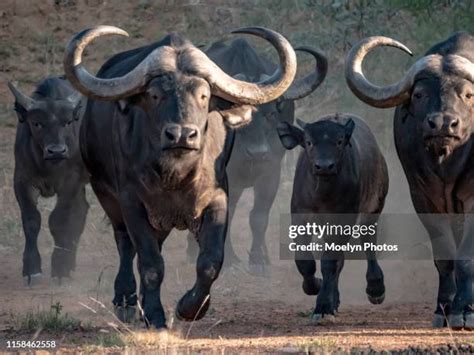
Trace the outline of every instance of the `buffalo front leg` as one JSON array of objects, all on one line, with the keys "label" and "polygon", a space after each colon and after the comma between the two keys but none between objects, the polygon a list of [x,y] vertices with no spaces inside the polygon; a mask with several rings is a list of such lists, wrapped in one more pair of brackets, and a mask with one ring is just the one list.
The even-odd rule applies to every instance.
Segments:
[{"label": "buffalo front leg", "polygon": [[79,189],[69,193],[59,193],[56,205],[49,218],[49,227],[55,243],[51,261],[51,277],[57,277],[59,281],[63,278],[71,276],[71,272],[75,270],[77,249],[80,237],[84,229],[87,213],[89,206],[86,200],[85,193],[85,185],[81,185]]},{"label": "buffalo front leg", "polygon": [[439,275],[439,281],[437,303],[435,311],[435,315],[432,322],[433,327],[438,328],[446,326],[446,319],[451,313],[452,304],[456,291],[456,285],[454,271],[454,264],[456,245],[450,224],[449,218],[444,214],[419,215],[429,234],[432,246],[434,261],[436,267]]},{"label": "buffalo front leg", "polygon": [[199,245],[200,249],[196,267],[197,275],[196,281],[193,287],[182,297],[177,306],[176,311],[176,315],[178,319],[189,321],[197,320],[202,318],[208,310],[210,303],[210,289],[213,283],[217,279],[223,263],[227,222],[227,206],[225,194],[223,194],[207,207],[203,214],[201,226],[198,235]]},{"label": "buffalo front leg", "polygon": [[[295,261],[298,271],[302,275],[303,279],[302,288],[305,294],[310,295],[316,295],[319,293],[321,285],[321,280],[315,276],[316,270],[316,262],[312,253],[308,251],[299,251],[295,253]],[[300,236],[298,242],[300,244],[309,245],[311,238],[303,236]]]},{"label": "buffalo front leg", "polygon": [[25,235],[25,246],[23,256],[23,269],[22,274],[27,285],[32,285],[38,282],[42,273],[41,264],[41,259],[37,244],[37,240],[41,225],[41,215],[37,208],[37,200],[39,193],[30,186],[24,182],[20,182],[15,179],[14,188],[16,198],[20,207],[23,230]]},{"label": "buffalo front leg", "polygon": [[[232,232],[231,230],[232,226],[232,222],[237,206],[237,204],[243,192],[243,188],[236,186],[232,186],[232,181],[230,181],[229,192],[228,216],[227,231],[228,235],[225,242],[225,246],[224,267],[229,267],[236,264],[240,264],[240,260],[236,253],[232,243]],[[237,238],[239,237],[236,232],[234,234]]]},{"label": "buffalo front leg", "polygon": [[[237,255],[233,247],[232,242],[230,237],[231,233],[231,224],[236,208],[238,202],[242,194],[243,190],[241,187],[231,186],[229,193],[229,205],[228,228],[226,241],[225,246],[225,252],[224,267],[231,267],[232,265],[240,263],[240,260]],[[195,263],[199,253],[199,245],[198,236],[194,236],[192,233],[188,233],[187,240],[187,251],[186,249],[188,263],[189,262]]]},{"label": "buffalo front leg", "polygon": [[133,191],[126,191],[120,197],[123,217],[131,240],[138,256],[138,267],[141,284],[142,307],[144,312],[144,319],[147,326],[152,326],[158,329],[162,328],[166,328],[166,322],[164,310],[161,301],[161,287],[164,275],[164,261],[161,252],[161,247],[163,242],[171,231],[156,231],[149,223],[147,211],[142,203]]},{"label": "buffalo front leg", "polygon": [[124,225],[120,226],[114,226],[114,234],[120,259],[119,270],[115,279],[114,286],[114,297],[113,302],[116,314],[119,319],[124,322],[131,322],[135,318],[137,302],[136,282],[133,267],[133,262],[136,252]]},{"label": "buffalo front leg", "polygon": [[335,315],[336,307],[335,301],[339,300],[337,295],[338,289],[337,282],[344,263],[344,256],[343,252],[323,252],[321,263],[322,283],[320,291],[316,302],[316,306],[312,318],[316,322],[320,322],[326,315]]},{"label": "buffalo front leg", "polygon": [[[384,275],[377,259],[376,252],[371,248],[367,248],[365,252],[367,260],[366,282],[367,281],[366,293],[369,300],[372,304],[381,304],[385,298],[385,294]],[[366,226],[368,231],[372,226],[375,230],[373,235],[366,235],[362,238],[364,243],[370,243],[373,245],[377,245],[377,227],[376,222],[378,221],[379,215],[378,214],[362,215],[360,224]]]},{"label": "buffalo front leg", "polygon": [[452,328],[457,329],[464,328],[470,330],[474,330],[473,286],[474,287],[474,214],[465,214],[464,232],[462,239],[457,249],[456,258],[454,265],[457,290],[452,306],[452,310],[449,319],[449,324]]},{"label": "buffalo front leg", "polygon": [[114,294],[113,303],[116,315],[122,322],[131,322],[135,318],[137,302],[137,287],[133,267],[133,263],[136,252],[125,225],[119,202],[106,186],[92,178],[91,185],[99,201],[107,215],[113,227],[114,235],[115,240],[120,259],[119,269],[114,282]]},{"label": "buffalo front leg", "polygon": [[250,273],[259,276],[266,276],[268,273],[266,267],[270,262],[265,237],[268,225],[270,212],[278,190],[280,179],[280,169],[272,175],[263,177],[259,179],[254,187],[254,206],[250,213],[249,221],[252,233],[252,244],[249,256],[249,267]]}]

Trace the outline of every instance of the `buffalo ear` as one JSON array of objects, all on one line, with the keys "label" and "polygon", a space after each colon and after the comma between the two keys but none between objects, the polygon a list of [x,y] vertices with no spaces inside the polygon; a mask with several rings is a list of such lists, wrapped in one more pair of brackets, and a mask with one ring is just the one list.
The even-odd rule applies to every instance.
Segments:
[{"label": "buffalo ear", "polygon": [[226,124],[233,128],[237,128],[245,125],[251,122],[253,112],[256,110],[254,106],[248,105],[239,105],[226,110],[219,111],[224,120]]},{"label": "buffalo ear", "polygon": [[13,83],[9,82],[8,85],[9,88],[15,98],[14,109],[16,112],[20,123],[24,123],[27,117],[27,112],[34,106],[35,100],[24,94],[16,87]]},{"label": "buffalo ear", "polygon": [[346,140],[349,141],[352,135],[353,131],[355,127],[355,124],[352,118],[349,118],[345,125],[344,124],[345,134]]},{"label": "buffalo ear", "polygon": [[304,131],[286,122],[280,122],[277,127],[277,131],[282,144],[286,149],[290,150],[299,145],[303,147],[304,145]]}]

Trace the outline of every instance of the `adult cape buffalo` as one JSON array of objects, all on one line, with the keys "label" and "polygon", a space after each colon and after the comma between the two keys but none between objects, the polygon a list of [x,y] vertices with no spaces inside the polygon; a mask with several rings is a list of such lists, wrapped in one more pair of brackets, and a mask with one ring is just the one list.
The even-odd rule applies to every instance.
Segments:
[{"label": "adult cape buffalo", "polygon": [[[229,162],[227,166],[227,173],[229,184],[229,224],[230,226],[238,202],[244,190],[252,187],[254,194],[254,204],[249,216],[249,221],[252,234],[252,243],[249,254],[249,271],[253,274],[262,276],[267,274],[266,266],[269,261],[265,238],[271,208],[277,193],[280,181],[281,164],[285,151],[280,142],[276,128],[280,122],[293,123],[294,119],[295,106],[294,101],[305,97],[312,93],[323,81],[327,73],[328,66],[326,57],[318,51],[307,47],[300,47],[295,50],[312,55],[316,60],[316,67],[314,71],[302,78],[295,81],[283,95],[269,103],[259,105],[253,115],[254,119],[247,125],[236,132],[235,145]],[[246,39],[239,38],[228,43],[221,41],[216,42],[205,52],[222,70],[236,78],[247,81],[256,82],[266,79],[277,69],[277,65],[265,57],[259,54],[255,49]],[[239,260],[232,247],[230,236],[226,239],[225,264],[229,265]],[[197,253],[196,243],[191,238],[188,245],[188,256],[190,260],[194,260]]]},{"label": "adult cape buffalo", "polygon": [[[432,47],[425,56],[418,60],[398,83],[385,87],[375,86],[366,79],[361,69],[363,60],[368,53],[378,46],[392,46],[411,53],[402,43],[385,37],[370,37],[363,40],[352,48],[346,59],[346,80],[354,94],[369,105],[383,108],[397,106],[394,122],[394,129],[396,148],[407,178],[414,206],[431,239],[435,264],[439,274],[438,297],[433,326],[440,327],[446,325],[445,314],[449,325],[453,328],[474,328],[473,300],[474,218],[474,145],[472,134],[474,115],[474,37],[467,33],[456,33],[448,39]],[[464,221],[460,233],[456,221],[460,219]]]},{"label": "adult cape buffalo", "polygon": [[89,98],[81,131],[81,151],[91,179],[91,184],[112,223],[120,257],[120,266],[115,282],[115,296],[113,302],[120,317],[127,320],[134,314],[137,300],[133,266],[134,255],[138,253],[138,267],[141,280],[141,299],[146,323],[158,328],[165,327],[165,317],[160,298],[160,290],[165,270],[161,253],[162,244],[172,229],[189,230],[197,235],[200,249],[197,261],[197,278],[194,286],[179,301],[176,311],[177,318],[191,321],[203,317],[210,304],[210,287],[217,278],[223,262],[228,210],[225,166],[231,152],[234,137],[233,128],[247,123],[251,118],[253,106],[274,100],[286,91],[293,81],[296,71],[296,55],[288,41],[276,32],[260,27],[245,28],[232,32],[252,34],[266,39],[276,48],[282,66],[267,79],[256,83],[250,83],[234,79],[223,71],[200,50],[187,40],[176,34],[170,34],[160,41],[144,47],[117,54],[102,66],[97,76],[90,75],[81,64],[83,49],[95,38],[108,34],[128,35],[122,30],[108,25],[82,31],[72,38],[66,50],[64,61],[65,72],[74,87]]}]

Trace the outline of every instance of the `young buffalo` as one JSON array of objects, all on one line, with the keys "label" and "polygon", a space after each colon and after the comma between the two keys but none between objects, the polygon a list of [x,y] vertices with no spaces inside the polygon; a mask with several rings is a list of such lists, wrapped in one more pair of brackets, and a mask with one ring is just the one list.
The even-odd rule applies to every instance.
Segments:
[{"label": "young buffalo", "polygon": [[[339,222],[342,214],[345,224],[367,226],[374,226],[383,208],[388,188],[388,174],[385,160],[370,129],[362,119],[348,114],[328,115],[310,124],[297,120],[303,130],[284,122],[279,125],[278,131],[281,142],[286,149],[292,149],[298,145],[304,148],[299,157],[295,173],[291,203],[292,225],[305,225],[309,222],[313,222],[324,214],[337,214]],[[316,265],[313,254],[308,251],[297,252],[295,258],[297,267],[303,278],[303,291],[309,295],[315,295],[319,293],[312,319],[318,321],[326,315],[334,315],[339,305],[338,279],[344,263],[344,251],[322,250],[321,263],[322,281],[315,277]],[[383,273],[378,263],[374,252],[367,251],[368,267],[366,276],[367,282],[366,292],[371,303],[378,304],[383,302],[385,293]],[[338,236],[336,240],[338,244],[346,244],[350,236],[343,238]],[[308,240],[308,236],[298,237],[300,244]],[[371,242],[376,242],[376,234],[369,237]],[[366,235],[364,241],[369,242]]]},{"label": "young buffalo", "polygon": [[85,186],[89,179],[81,158],[79,148],[79,130],[81,122],[80,95],[64,77],[50,77],[43,80],[36,88],[31,97],[24,94],[10,82],[9,87],[15,99],[15,108],[19,121],[15,144],[14,190],[20,209],[25,238],[25,247],[23,257],[23,275],[29,285],[37,283],[42,272],[40,255],[36,244],[41,225],[41,215],[37,208],[38,197],[57,197],[56,205],[49,217],[49,225],[55,244],[51,262],[51,276],[59,279],[70,276],[71,271],[75,270],[76,248],[83,230],[88,209],[88,204],[85,198]]}]

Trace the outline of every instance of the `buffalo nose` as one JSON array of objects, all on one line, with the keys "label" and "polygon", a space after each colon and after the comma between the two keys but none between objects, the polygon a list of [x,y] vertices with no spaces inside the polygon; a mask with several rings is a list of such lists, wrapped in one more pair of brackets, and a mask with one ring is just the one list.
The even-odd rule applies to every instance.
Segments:
[{"label": "buffalo nose", "polygon": [[317,160],[315,164],[316,171],[319,173],[324,173],[331,172],[334,170],[335,166],[335,164],[333,160]]},{"label": "buffalo nose", "polygon": [[459,119],[453,115],[446,114],[448,115],[438,115],[430,116],[428,119],[428,124],[431,130],[440,131],[445,130],[452,131],[456,129],[458,127],[459,123]]},{"label": "buffalo nose", "polygon": [[47,152],[51,155],[64,155],[67,151],[67,146],[63,144],[54,144],[52,145],[48,145],[46,148]]},{"label": "buffalo nose", "polygon": [[164,136],[168,144],[175,145],[190,145],[194,144],[198,141],[199,135],[199,131],[196,125],[188,125],[168,124],[164,129]]}]

